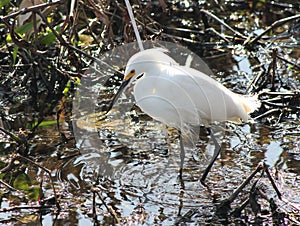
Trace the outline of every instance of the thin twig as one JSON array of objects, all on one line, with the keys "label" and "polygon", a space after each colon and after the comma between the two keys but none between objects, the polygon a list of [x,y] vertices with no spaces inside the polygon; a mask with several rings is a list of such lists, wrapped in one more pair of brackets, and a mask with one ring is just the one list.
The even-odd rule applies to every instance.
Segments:
[{"label": "thin twig", "polygon": [[277,58],[291,65],[299,70],[300,70],[300,66],[295,63],[292,62],[288,60],[277,54],[277,56],[276,54]]},{"label": "thin twig", "polygon": [[17,159],[26,161],[45,171],[49,176],[49,178],[51,182],[52,187],[54,195],[56,206],[59,209],[57,210],[61,210],[61,208],[59,204],[56,191],[52,177],[51,172],[50,170],[38,164],[32,160],[28,158],[18,154],[16,156]]},{"label": "thin twig", "polygon": [[20,145],[23,144],[22,138],[21,140],[17,135],[16,135],[8,131],[1,127],[0,126],[0,131],[1,131],[7,135],[15,141]]},{"label": "thin twig", "polygon": [[277,187],[274,181],[274,180],[271,175],[268,169],[268,168],[264,162],[264,170],[266,173],[268,177],[268,178],[270,181],[273,187],[273,188],[275,191],[277,195],[280,200],[282,199],[282,195],[278,188]]},{"label": "thin twig", "polygon": [[267,116],[271,114],[281,112],[281,109],[272,109],[268,111],[252,119],[256,120]]},{"label": "thin twig", "polygon": [[14,13],[8,14],[10,15],[0,17],[0,21],[6,20],[11,18],[15,18],[17,16],[21,14],[25,14],[29,12],[38,11],[40,9],[42,9],[46,7],[51,6],[58,4],[63,4],[64,1],[59,0],[59,1],[50,2],[41,4],[28,7],[22,9]]},{"label": "thin twig", "polygon": [[211,32],[214,34],[218,36],[226,42],[229,43],[231,43],[231,41],[227,39],[224,35],[217,31],[213,28],[212,27],[205,30]]},{"label": "thin twig", "polygon": [[213,14],[207,11],[208,10],[201,9],[200,12],[205,14],[209,16],[224,26],[229,30],[235,34],[237,36],[244,39],[246,39],[248,38],[239,32],[235,30],[227,24],[222,20]]},{"label": "thin twig", "polygon": [[285,23],[289,22],[290,21],[295,20],[300,18],[300,14],[299,14],[289,17],[278,20],[271,24],[271,26],[267,27],[268,28],[256,37],[256,38],[248,40],[244,43],[244,46],[251,45],[256,42],[260,39],[267,33],[271,30],[273,30],[273,29],[282,25]]},{"label": "thin twig", "polygon": [[12,191],[16,191],[17,190],[5,182],[1,179],[0,178],[0,183],[5,186]]}]

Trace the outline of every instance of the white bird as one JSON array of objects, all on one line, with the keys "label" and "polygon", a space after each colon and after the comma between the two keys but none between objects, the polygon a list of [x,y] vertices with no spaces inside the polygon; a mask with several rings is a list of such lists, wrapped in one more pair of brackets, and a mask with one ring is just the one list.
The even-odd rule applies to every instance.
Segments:
[{"label": "white bird", "polygon": [[[136,104],[144,112],[153,118],[171,127],[174,127],[181,131],[189,126],[198,126],[203,125],[208,126],[210,122],[219,121],[231,121],[236,122],[247,121],[249,117],[248,114],[253,111],[258,107],[258,102],[255,97],[247,97],[234,93],[215,80],[203,73],[195,69],[185,66],[181,66],[172,58],[165,53],[165,50],[153,48],[141,51],[132,56],[129,60],[126,67],[123,81],[118,91],[114,97],[108,109],[109,112],[124,89],[124,88],[135,81],[133,94],[135,99]],[[216,146],[214,157],[202,177],[201,182],[203,183],[213,163],[217,157],[220,151],[220,147],[211,133],[213,139]],[[182,162],[180,172],[182,172]]]}]

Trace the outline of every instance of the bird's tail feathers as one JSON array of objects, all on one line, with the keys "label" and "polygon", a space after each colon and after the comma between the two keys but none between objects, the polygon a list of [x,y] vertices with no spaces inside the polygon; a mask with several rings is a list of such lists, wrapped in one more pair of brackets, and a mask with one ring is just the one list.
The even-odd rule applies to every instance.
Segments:
[{"label": "bird's tail feathers", "polygon": [[251,96],[241,96],[242,100],[243,101],[241,101],[244,108],[247,113],[251,113],[258,109],[260,107],[261,103],[258,99],[258,95],[253,95]]}]

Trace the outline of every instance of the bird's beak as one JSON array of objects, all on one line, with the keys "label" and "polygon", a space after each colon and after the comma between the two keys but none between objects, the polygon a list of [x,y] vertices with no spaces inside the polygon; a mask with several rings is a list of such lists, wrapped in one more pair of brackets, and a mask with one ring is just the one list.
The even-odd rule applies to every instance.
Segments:
[{"label": "bird's beak", "polygon": [[125,88],[129,83],[132,78],[135,74],[134,70],[133,72],[132,70],[131,72],[124,76],[124,79],[116,94],[115,95],[112,100],[108,107],[107,112],[108,113],[112,108],[117,101],[120,96]]}]

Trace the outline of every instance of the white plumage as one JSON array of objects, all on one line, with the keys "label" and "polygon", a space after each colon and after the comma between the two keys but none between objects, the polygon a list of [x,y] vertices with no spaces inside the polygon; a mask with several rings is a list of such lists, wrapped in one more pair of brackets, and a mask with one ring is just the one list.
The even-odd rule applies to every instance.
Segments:
[{"label": "white plumage", "polygon": [[211,122],[216,121],[235,121],[233,122],[248,121],[248,113],[256,109],[258,105],[254,97],[247,97],[234,93],[215,80],[203,73],[193,68],[178,65],[172,58],[165,54],[163,49],[149,49],[137,53],[131,57],[126,66],[124,80],[125,85],[121,85],[122,89],[129,83],[133,82],[137,79],[134,85],[134,96],[136,103],[145,113],[157,120],[169,126],[175,127],[179,129],[187,125],[206,125]]}]

